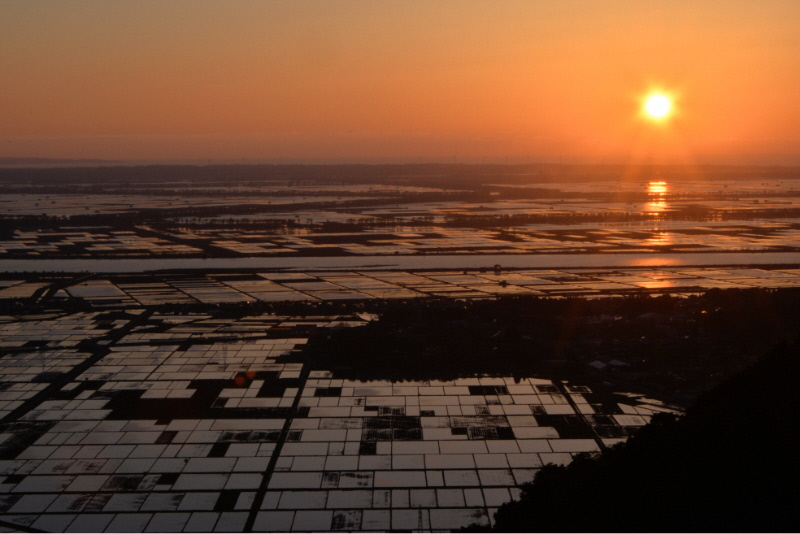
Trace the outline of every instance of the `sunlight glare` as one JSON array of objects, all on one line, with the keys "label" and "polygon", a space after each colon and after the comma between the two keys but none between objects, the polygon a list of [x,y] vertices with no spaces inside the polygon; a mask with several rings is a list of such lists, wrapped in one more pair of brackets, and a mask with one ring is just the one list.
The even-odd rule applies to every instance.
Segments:
[{"label": "sunlight glare", "polygon": [[647,115],[655,119],[662,119],[669,115],[672,105],[670,98],[663,94],[652,94],[647,99],[644,108]]}]

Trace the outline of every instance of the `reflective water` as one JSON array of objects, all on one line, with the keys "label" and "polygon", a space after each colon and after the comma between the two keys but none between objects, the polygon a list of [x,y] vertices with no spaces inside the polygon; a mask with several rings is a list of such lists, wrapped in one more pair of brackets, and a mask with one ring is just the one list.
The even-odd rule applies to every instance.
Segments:
[{"label": "reflective water", "polygon": [[[451,380],[351,380],[296,360],[307,338],[295,334],[310,326],[339,327],[341,316],[297,317],[262,315],[226,320],[203,315],[124,315],[113,326],[98,312],[18,319],[5,323],[0,342],[10,353],[0,361],[0,374],[6,386],[0,398],[0,472],[3,476],[0,517],[17,525],[51,532],[310,531],[451,530],[474,523],[488,525],[496,507],[520,495],[517,485],[531,480],[542,465],[568,463],[578,453],[597,451],[627,438],[655,413],[674,410],[657,400],[545,378],[469,377]],[[129,320],[143,323],[110,345],[108,354],[97,360],[79,348],[81,341],[127,325]],[[30,340],[46,340],[51,348],[44,350],[29,345]]]}]

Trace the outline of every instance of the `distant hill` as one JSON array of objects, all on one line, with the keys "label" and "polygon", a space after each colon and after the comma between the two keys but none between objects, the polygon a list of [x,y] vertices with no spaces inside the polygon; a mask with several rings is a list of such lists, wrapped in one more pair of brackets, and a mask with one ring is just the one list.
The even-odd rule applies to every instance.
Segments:
[{"label": "distant hill", "polygon": [[521,500],[503,505],[496,515],[495,530],[505,532],[532,531],[557,532],[800,532],[800,515],[796,512],[800,498],[800,461],[796,449],[800,439],[800,395],[796,384],[800,373],[800,345],[781,346],[752,367],[724,382],[698,399],[682,418],[659,416],[626,443],[613,448],[594,458],[580,457],[567,467],[545,466],[531,485],[525,486]]}]

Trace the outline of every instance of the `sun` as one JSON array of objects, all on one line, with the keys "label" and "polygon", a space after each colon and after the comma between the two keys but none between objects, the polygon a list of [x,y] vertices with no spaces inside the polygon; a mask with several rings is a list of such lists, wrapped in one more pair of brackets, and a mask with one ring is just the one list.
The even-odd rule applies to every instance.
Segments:
[{"label": "sun", "polygon": [[647,97],[644,104],[644,111],[647,116],[654,119],[663,119],[670,115],[672,108],[672,102],[670,98],[664,94],[656,93],[658,94],[653,94]]}]

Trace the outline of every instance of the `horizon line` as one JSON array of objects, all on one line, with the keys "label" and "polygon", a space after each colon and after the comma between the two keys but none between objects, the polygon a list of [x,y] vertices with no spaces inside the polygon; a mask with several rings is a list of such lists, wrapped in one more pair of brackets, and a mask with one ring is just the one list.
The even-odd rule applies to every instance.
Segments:
[{"label": "horizon line", "polygon": [[129,159],[73,158],[45,157],[0,157],[0,167],[6,168],[56,167],[61,166],[70,167],[81,166],[88,167],[111,166],[124,167],[157,166],[321,166],[407,166],[415,165],[428,166],[464,166],[477,167],[482,166],[505,167],[645,167],[675,168],[708,167],[759,168],[800,168],[800,163],[762,163],[700,162],[696,163],[610,162],[564,161],[568,158],[559,158],[559,161],[524,161],[517,158],[483,158],[479,160],[472,159],[463,161],[443,159],[409,158],[345,158],[341,159],[323,158],[194,158],[159,159],[137,158]]}]

